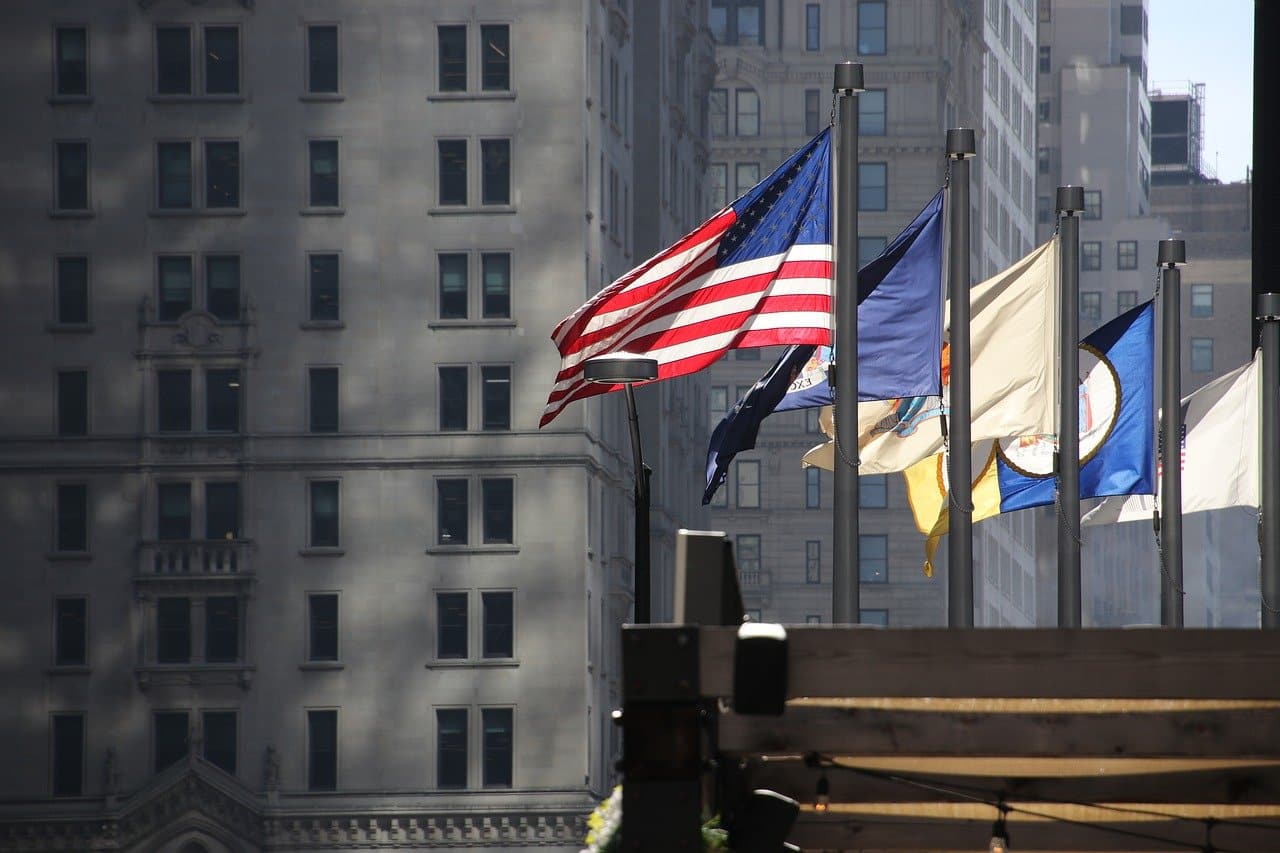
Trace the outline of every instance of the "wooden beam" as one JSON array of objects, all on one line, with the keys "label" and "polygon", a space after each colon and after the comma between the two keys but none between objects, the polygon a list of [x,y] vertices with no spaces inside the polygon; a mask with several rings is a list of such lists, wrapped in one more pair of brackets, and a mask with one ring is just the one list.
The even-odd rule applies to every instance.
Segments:
[{"label": "wooden beam", "polygon": [[1165,713],[1016,713],[988,714],[797,706],[792,706],[781,717],[745,716],[727,712],[720,717],[719,749],[731,754],[820,752],[824,754],[953,756],[1096,757],[1153,757],[1280,758],[1280,711],[1273,709],[1223,710]]},{"label": "wooden beam", "polygon": [[[814,696],[1171,699],[1280,699],[1280,632],[1224,629],[1015,629],[1009,630],[899,629],[884,631],[845,626],[789,626],[789,697]],[[731,696],[735,628],[703,627],[701,631],[701,690],[707,696]]]}]

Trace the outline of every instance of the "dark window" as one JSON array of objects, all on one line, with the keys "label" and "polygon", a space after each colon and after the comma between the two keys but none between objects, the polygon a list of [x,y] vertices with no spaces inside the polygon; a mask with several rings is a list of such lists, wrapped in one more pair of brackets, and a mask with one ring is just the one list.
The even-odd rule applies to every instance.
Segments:
[{"label": "dark window", "polygon": [[[761,468],[759,460],[739,460],[735,466],[735,489],[737,496],[737,506],[741,508],[757,508],[761,507],[760,498],[760,474]],[[740,392],[738,396],[741,398],[745,394]]]},{"label": "dark window", "polygon": [[511,166],[510,159],[510,139],[487,139],[480,142],[482,159],[482,204],[506,205],[510,203]]},{"label": "dark window", "polygon": [[877,534],[859,535],[859,580],[863,583],[885,583],[888,579],[887,552],[887,536]]},{"label": "dark window", "polygon": [[482,89],[488,91],[505,91],[510,89],[510,54],[509,27],[505,25],[484,25],[480,28],[482,48],[481,57],[482,67],[481,81]]},{"label": "dark window", "polygon": [[1117,242],[1117,268],[1121,270],[1130,270],[1137,269],[1138,263],[1137,241],[1126,241],[1122,240]]},{"label": "dark window", "polygon": [[161,711],[154,714],[154,772],[158,773],[181,760],[187,755],[189,746],[189,732],[188,711]]},{"label": "dark window", "polygon": [[439,170],[439,205],[467,205],[467,144],[465,140],[438,140]]},{"label": "dark window", "polygon": [[440,315],[441,319],[465,319],[468,315],[468,259],[466,253],[450,253],[438,255]]},{"label": "dark window", "polygon": [[865,508],[887,508],[887,475],[880,474],[878,475],[864,475],[859,478],[859,506]]},{"label": "dark window", "polygon": [[1138,291],[1132,290],[1122,290],[1117,292],[1117,314],[1121,314],[1135,307],[1137,304]]},{"label": "dark window", "polygon": [[442,788],[465,788],[467,784],[467,709],[437,709],[437,787]]},{"label": "dark window", "polygon": [[1041,224],[1046,224],[1053,221],[1053,213],[1049,196],[1037,196],[1037,221]]},{"label": "dark window", "polygon": [[82,795],[84,774],[84,716],[80,714],[58,714],[52,716],[52,794],[56,797],[72,797]]},{"label": "dark window", "polygon": [[56,196],[57,208],[61,210],[88,210],[88,142],[58,142],[55,147],[56,159]]},{"label": "dark window", "polygon": [[1038,73],[1042,74],[1046,74],[1050,73],[1050,47],[1042,45],[1038,49]]},{"label": "dark window", "polygon": [[821,469],[815,467],[805,468],[806,494],[806,508],[819,508],[821,505]]},{"label": "dark window", "polygon": [[241,514],[240,487],[239,482],[210,482],[205,484],[205,538],[209,540],[218,540],[222,541],[239,539],[240,534],[240,518]]},{"label": "dark window", "polygon": [[728,134],[728,99],[727,90],[723,88],[712,88],[709,94],[709,131],[712,136],[724,136]]},{"label": "dark window", "polygon": [[157,92],[161,94],[190,94],[192,90],[191,34],[189,27],[159,27],[156,31],[156,70]]},{"label": "dark window", "polygon": [[88,432],[88,372],[83,370],[65,370],[57,372],[57,435],[62,436],[85,436]]},{"label": "dark window", "polygon": [[159,292],[157,318],[161,321],[174,321],[193,307],[193,281],[192,258],[184,256],[170,256],[158,258],[158,280]]},{"label": "dark window", "polygon": [[1083,218],[1089,220],[1097,220],[1102,218],[1102,199],[1100,190],[1084,190],[1084,205]]},{"label": "dark window", "polygon": [[858,4],[858,51],[860,55],[883,55],[887,52],[886,3],[882,0],[861,0]]},{"label": "dark window", "polygon": [[192,390],[190,370],[162,370],[157,372],[157,429],[162,432],[190,432],[192,427]]},{"label": "dark window", "polygon": [[1100,291],[1080,291],[1079,296],[1079,319],[1082,324],[1089,325],[1096,324],[1101,321],[1101,301],[1102,295]]},{"label": "dark window", "polygon": [[311,517],[310,522],[310,546],[315,547],[339,547],[339,482],[332,480],[328,481],[311,481],[310,486]]},{"label": "dark window", "polygon": [[308,26],[308,92],[316,94],[335,93],[339,92],[338,61],[338,30],[336,26],[328,25]]},{"label": "dark window", "polygon": [[740,572],[759,572],[761,565],[761,536],[757,534],[741,534],[736,537],[736,550],[737,564]]},{"label": "dark window", "polygon": [[483,658],[513,658],[513,592],[482,592]]},{"label": "dark window", "polygon": [[509,430],[511,426],[511,368],[507,366],[483,366],[481,370],[482,384],[482,430]]},{"label": "dark window", "polygon": [[488,544],[509,544],[513,542],[513,499],[514,481],[509,478],[486,478],[481,481],[483,510],[483,543]]},{"label": "dark window", "polygon": [[157,662],[162,664],[175,663],[189,663],[191,659],[191,606],[190,599],[185,597],[165,597],[156,599],[157,629]]},{"label": "dark window", "polygon": [[314,433],[329,432],[337,432],[339,427],[339,368],[309,368],[310,402],[309,430]]},{"label": "dark window", "polygon": [[465,91],[467,87],[466,34],[466,26],[451,25],[438,27],[439,87],[441,92],[458,92]]},{"label": "dark window", "polygon": [[183,541],[191,539],[191,496],[189,483],[160,483],[157,488],[157,539],[164,541]]},{"label": "dark window", "polygon": [[1191,342],[1191,362],[1190,366],[1192,372],[1211,372],[1213,368],[1213,358],[1214,342],[1212,338],[1204,338],[1192,337]]},{"label": "dark window", "polygon": [[442,479],[437,481],[438,515],[438,544],[447,545],[464,545],[468,543],[468,482],[464,479]]},{"label": "dark window", "polygon": [[440,401],[440,430],[445,431],[465,431],[468,426],[468,368],[464,366],[442,366],[438,368]]},{"label": "dark window", "polygon": [[482,296],[482,317],[487,318],[511,318],[511,259],[509,253],[481,253],[481,263],[483,291]]},{"label": "dark window", "polygon": [[217,320],[232,322],[240,320],[240,257],[233,255],[212,255],[206,257],[205,269],[206,275],[206,308]]},{"label": "dark window", "polygon": [[858,256],[857,261],[859,268],[863,267],[879,256],[885,248],[887,242],[885,237],[875,236],[864,237],[860,236],[858,240]]},{"label": "dark window", "polygon": [[337,661],[339,657],[338,628],[338,594],[309,594],[309,661]]},{"label": "dark window", "polygon": [[859,134],[868,136],[885,135],[887,131],[886,114],[886,91],[881,89],[869,89],[859,95]]},{"label": "dark window", "polygon": [[240,204],[240,176],[239,143],[234,141],[205,142],[205,205],[210,208],[238,208]]},{"label": "dark window", "polygon": [[858,209],[862,211],[882,211],[887,210],[887,163],[860,163],[858,167]]},{"label": "dark window", "polygon": [[821,49],[820,25],[820,4],[810,3],[805,6],[805,47],[807,51],[817,51]]},{"label": "dark window", "polygon": [[55,94],[63,96],[88,95],[87,66],[87,30],[82,27],[60,27],[55,30],[56,67],[55,72]]},{"label": "dark window", "polygon": [[206,430],[210,432],[240,432],[240,373],[239,369],[230,369],[213,369],[206,372]]},{"label": "dark window", "polygon": [[1039,147],[1037,150],[1037,174],[1048,174],[1052,168],[1052,149],[1048,147]]},{"label": "dark window", "polygon": [[205,607],[206,613],[206,639],[205,660],[210,663],[229,663],[239,660],[239,625],[240,621],[239,600],[236,596],[212,596],[206,599]]},{"label": "dark window", "polygon": [[334,322],[340,320],[339,271],[339,262],[337,254],[314,254],[309,256],[310,320]]},{"label": "dark window", "polygon": [[337,710],[309,710],[307,714],[308,720],[308,791],[328,791],[335,790],[337,786]]},{"label": "dark window", "polygon": [[859,623],[867,625],[888,626],[888,611],[884,609],[859,609]]},{"label": "dark window", "polygon": [[1097,241],[1085,241],[1080,244],[1081,255],[1080,260],[1081,270],[1086,271],[1097,271],[1101,269],[1101,243]]},{"label": "dark window", "polygon": [[84,257],[59,257],[57,261],[57,319],[59,323],[87,323],[89,319],[88,278],[88,259]]},{"label": "dark window", "polygon": [[513,743],[513,711],[509,708],[486,708],[481,710],[483,735],[482,754],[482,784],[486,787],[512,787]]},{"label": "dark window", "polygon": [[817,89],[805,89],[805,134],[811,136],[816,135],[820,130],[822,118],[821,107],[821,91]]},{"label": "dark window", "polygon": [[807,540],[805,554],[805,583],[814,584],[821,583],[821,540]]},{"label": "dark window", "polygon": [[713,36],[718,43],[728,45],[764,45],[763,11],[763,0],[712,0],[709,21]]},{"label": "dark window", "polygon": [[205,64],[204,86],[206,94],[239,94],[239,56],[240,52],[238,27],[205,27],[204,34]]},{"label": "dark window", "polygon": [[1214,315],[1213,295],[1213,284],[1192,284],[1190,288],[1190,316],[1194,318],[1208,318]]},{"label": "dark window", "polygon": [[1143,10],[1141,5],[1120,5],[1120,29],[1121,35],[1141,35],[1143,31]]},{"label": "dark window", "polygon": [[310,140],[309,145],[310,173],[310,207],[336,207],[339,203],[339,179],[338,142],[334,140]]},{"label": "dark window", "polygon": [[464,592],[437,593],[437,657],[441,659],[464,659],[468,657],[468,594]]},{"label": "dark window", "polygon": [[87,664],[87,600],[83,598],[59,598],[55,604],[55,623],[56,627],[55,646],[55,664],[61,666],[81,666]]},{"label": "dark window", "polygon": [[235,711],[204,711],[203,716],[203,759],[232,775],[236,774],[237,756],[236,744],[237,736],[237,716]]},{"label": "dark window", "polygon": [[87,552],[88,513],[87,500],[87,485],[79,484],[58,484],[56,491],[56,522],[55,543],[57,551],[68,552]]},{"label": "dark window", "polygon": [[1052,108],[1052,103],[1051,99],[1046,98],[1038,100],[1037,111],[1037,117],[1039,122],[1048,124],[1051,120]]},{"label": "dark window", "polygon": [[758,136],[760,132],[760,100],[758,94],[754,89],[743,89],[735,90],[735,134],[739,136]]}]

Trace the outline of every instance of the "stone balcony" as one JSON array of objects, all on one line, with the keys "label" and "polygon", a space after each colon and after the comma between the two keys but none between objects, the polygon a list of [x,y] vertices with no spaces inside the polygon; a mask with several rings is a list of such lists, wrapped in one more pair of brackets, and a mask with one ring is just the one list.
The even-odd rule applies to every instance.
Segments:
[{"label": "stone balcony", "polygon": [[232,584],[238,588],[253,580],[251,553],[253,546],[252,540],[227,540],[144,541],[138,544],[139,560],[135,581],[148,583]]}]

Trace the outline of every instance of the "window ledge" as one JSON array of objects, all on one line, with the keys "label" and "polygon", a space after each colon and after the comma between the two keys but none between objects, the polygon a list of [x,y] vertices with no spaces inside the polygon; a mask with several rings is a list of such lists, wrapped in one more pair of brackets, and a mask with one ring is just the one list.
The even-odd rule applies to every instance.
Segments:
[{"label": "window ledge", "polygon": [[147,97],[151,103],[183,104],[188,103],[243,103],[246,99],[244,94],[153,94]]},{"label": "window ledge", "polygon": [[520,552],[519,546],[511,544],[503,544],[501,545],[437,545],[429,546],[425,549],[425,553],[431,555],[456,554],[515,554]]},{"label": "window ledge", "polygon": [[332,557],[343,556],[346,552],[344,548],[336,546],[314,546],[302,548],[298,552],[300,556]]},{"label": "window ledge", "polygon": [[308,661],[301,663],[298,667],[300,671],[334,671],[345,669],[345,664],[340,661]]},{"label": "window ledge", "polygon": [[55,665],[50,667],[46,667],[44,671],[46,675],[57,676],[70,676],[87,675],[91,674],[91,666],[83,664],[81,665]]},{"label": "window ledge", "polygon": [[309,206],[300,208],[299,213],[302,216],[344,216],[346,211],[344,207],[337,206],[331,207],[315,207]]},{"label": "window ledge", "polygon": [[97,214],[91,209],[71,209],[49,208],[49,217],[57,219],[85,219],[94,217]]},{"label": "window ledge", "polygon": [[299,100],[303,102],[341,102],[346,100],[345,95],[340,93],[304,93],[299,96]]},{"label": "window ledge", "polygon": [[515,90],[505,90],[503,91],[456,92],[437,92],[428,95],[426,100],[436,102],[461,101],[516,101],[517,94]]},{"label": "window ledge", "polygon": [[485,328],[513,328],[518,325],[514,319],[440,319],[428,322],[428,327],[432,329],[440,329],[449,328],[462,329]]},{"label": "window ledge", "polygon": [[231,208],[224,208],[194,207],[192,208],[153,208],[148,211],[148,216],[154,218],[185,218],[208,217],[242,217],[247,215],[247,210],[241,207]]},{"label": "window ledge", "polygon": [[429,662],[425,665],[425,669],[452,669],[475,668],[515,668],[520,666],[520,659],[509,658],[482,659],[439,659]]},{"label": "window ledge", "polygon": [[456,215],[460,216],[494,214],[508,215],[517,213],[517,207],[510,205],[483,205],[477,206],[452,205],[448,206],[437,206],[428,209],[428,216],[447,216]]},{"label": "window ledge", "polygon": [[242,662],[222,663],[188,662],[168,664],[150,663],[135,668],[135,676],[139,690],[146,691],[155,686],[234,685],[246,690],[251,686],[257,666]]},{"label": "window ledge", "polygon": [[91,104],[93,101],[93,96],[89,95],[52,95],[48,97],[48,102],[52,105]]},{"label": "window ledge", "polygon": [[45,554],[47,560],[52,561],[88,561],[93,559],[93,554],[89,551],[52,551]]},{"label": "window ledge", "polygon": [[83,323],[68,323],[53,321],[49,321],[45,326],[46,331],[53,333],[67,333],[71,334],[80,333],[90,333],[94,331],[94,324],[89,322]]},{"label": "window ledge", "polygon": [[299,327],[304,330],[338,330],[343,329],[347,326],[344,321],[316,321],[308,320],[300,323]]}]

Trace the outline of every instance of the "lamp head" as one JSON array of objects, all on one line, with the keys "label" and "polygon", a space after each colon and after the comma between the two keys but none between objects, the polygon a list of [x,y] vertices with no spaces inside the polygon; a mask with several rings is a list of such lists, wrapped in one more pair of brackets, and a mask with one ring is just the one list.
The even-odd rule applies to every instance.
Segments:
[{"label": "lamp head", "polygon": [[584,363],[583,376],[586,381],[607,384],[630,384],[654,380],[658,375],[658,363],[656,359],[639,354],[620,352],[590,358]]}]

